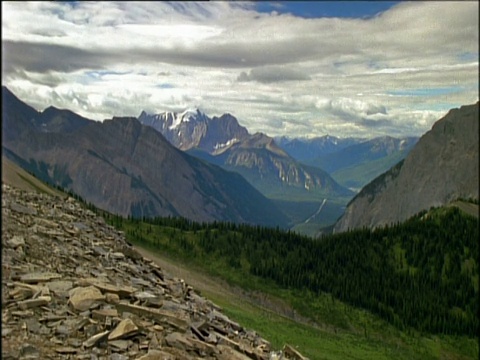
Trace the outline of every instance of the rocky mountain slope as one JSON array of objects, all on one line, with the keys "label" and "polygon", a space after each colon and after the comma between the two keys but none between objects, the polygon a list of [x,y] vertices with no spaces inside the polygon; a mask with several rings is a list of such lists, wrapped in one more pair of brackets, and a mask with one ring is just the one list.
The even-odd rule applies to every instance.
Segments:
[{"label": "rocky mountain slope", "polygon": [[336,183],[326,172],[321,169],[301,164],[279,147],[271,137],[261,133],[249,134],[246,128],[240,126],[236,118],[229,114],[211,118],[197,110],[180,113],[166,113],[154,115],[149,115],[144,112],[139,116],[139,121],[154,128],[165,136],[173,145],[195,156],[234,172],[239,173],[267,197],[297,197],[302,195],[306,198],[328,196],[352,196],[352,192]]},{"label": "rocky mountain slope", "polygon": [[[272,138],[261,133],[257,133],[244,140],[231,145],[231,146],[211,157],[209,161],[216,163],[228,170],[238,172],[260,191],[268,197],[288,199],[289,195],[308,198],[321,197],[352,196],[351,192],[334,181],[331,176],[321,169],[305,165],[297,162],[278,146]],[[201,154],[196,153],[197,156],[202,157]]]},{"label": "rocky mountain slope", "polygon": [[349,203],[345,213],[335,225],[334,231],[339,232],[362,227],[376,227],[404,220],[422,210],[447,204],[458,198],[479,198],[479,103],[450,110],[446,116],[436,122],[430,131],[423,135],[408,155],[405,160],[371,182]]},{"label": "rocky mountain slope", "polygon": [[219,307],[202,297],[184,281],[167,273],[152,262],[145,259],[127,243],[123,234],[105,223],[104,219],[84,207],[73,199],[22,191],[3,184],[2,189],[2,359],[97,359],[101,360],[206,359],[229,360],[306,359],[290,346],[286,345],[282,351],[274,351],[269,342],[252,330],[246,329],[223,314]]},{"label": "rocky mountain slope", "polygon": [[[13,95],[5,88],[1,88],[4,101],[2,111],[3,116],[2,129],[3,134],[2,151],[8,158],[43,180],[70,190],[98,207],[113,213],[138,217],[147,216],[180,216],[201,222],[218,220],[283,226],[287,221],[284,215],[268,200],[238,174],[227,172],[218,167],[203,162],[175,148],[158,132],[148,126],[144,126],[134,118],[116,118],[102,122],[89,121],[68,132],[56,125],[57,132],[45,132],[34,125],[36,116],[44,116],[20,101],[8,101]],[[61,113],[50,118],[62,118]]]}]

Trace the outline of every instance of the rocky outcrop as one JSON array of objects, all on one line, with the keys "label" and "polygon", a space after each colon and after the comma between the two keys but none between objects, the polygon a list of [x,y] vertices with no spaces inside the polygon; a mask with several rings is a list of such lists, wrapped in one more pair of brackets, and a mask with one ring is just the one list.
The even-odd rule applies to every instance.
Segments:
[{"label": "rocky outcrop", "polygon": [[342,217],[335,226],[334,231],[339,232],[351,229],[365,227],[372,228],[403,221],[421,211],[434,207],[445,205],[459,198],[479,198],[479,103],[450,110],[446,116],[436,122],[430,131],[420,138],[418,142],[403,162],[399,163],[386,173],[375,179],[369,184],[351,201]]},{"label": "rocky outcrop", "polygon": [[304,359],[295,349],[287,345],[284,352],[273,351],[269,342],[252,330],[248,330],[224,315],[219,307],[201,296],[181,279],[169,275],[152,262],[145,259],[126,242],[123,234],[107,224],[99,217],[72,199],[27,192],[2,184],[2,359],[106,359],[110,360],[145,359]]}]

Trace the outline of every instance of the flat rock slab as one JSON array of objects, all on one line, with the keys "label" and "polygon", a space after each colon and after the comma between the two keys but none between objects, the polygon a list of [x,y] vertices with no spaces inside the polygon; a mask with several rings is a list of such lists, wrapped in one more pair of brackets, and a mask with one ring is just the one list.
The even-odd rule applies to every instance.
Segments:
[{"label": "flat rock slab", "polygon": [[22,301],[18,303],[17,304],[20,309],[25,310],[32,308],[43,306],[47,305],[51,300],[51,297],[47,296],[43,296],[35,299],[30,299]]},{"label": "flat rock slab", "polygon": [[118,311],[115,309],[102,309],[98,310],[93,310],[92,313],[92,317],[93,319],[105,321],[107,317],[118,317]]},{"label": "flat rock slab", "polygon": [[87,348],[92,347],[98,343],[107,339],[107,337],[110,332],[111,331],[107,330],[106,331],[96,334],[91,337],[85,341],[84,341],[82,345]]},{"label": "flat rock slab", "polygon": [[139,329],[132,320],[127,318],[127,319],[122,320],[113,331],[109,334],[108,338],[109,342],[111,340],[115,340],[125,338],[133,335],[137,333]]},{"label": "flat rock slab", "polygon": [[89,278],[85,279],[81,279],[78,284],[84,285],[88,285],[95,286],[103,292],[113,293],[118,295],[121,298],[129,297],[133,293],[137,291],[138,289],[128,286],[118,286],[108,283],[102,281],[95,278]]},{"label": "flat rock slab", "polygon": [[87,287],[78,287],[71,290],[70,293],[69,304],[71,304],[74,309],[80,311],[85,311],[89,309],[95,302],[104,300],[104,297],[101,292],[97,288],[93,286]]},{"label": "flat rock slab", "polygon": [[141,316],[145,316],[155,320],[161,323],[166,323],[171,325],[175,327],[180,330],[185,331],[189,326],[189,319],[180,317],[176,314],[165,311],[158,309],[135,305],[127,303],[119,303],[115,305],[119,313],[128,312]]},{"label": "flat rock slab", "polygon": [[55,279],[59,279],[62,278],[62,275],[56,273],[50,272],[39,273],[41,272],[37,273],[31,273],[20,276],[20,281],[27,283],[32,283],[47,282]]},{"label": "flat rock slab", "polygon": [[48,288],[51,291],[55,293],[66,293],[72,289],[73,287],[73,283],[72,281],[62,280],[55,280],[57,281],[52,281],[45,284]]}]

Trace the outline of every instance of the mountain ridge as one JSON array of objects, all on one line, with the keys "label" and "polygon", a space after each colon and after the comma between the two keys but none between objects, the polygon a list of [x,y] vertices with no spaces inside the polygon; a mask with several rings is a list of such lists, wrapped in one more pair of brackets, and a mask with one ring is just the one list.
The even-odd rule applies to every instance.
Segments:
[{"label": "mountain ridge", "polygon": [[404,160],[368,184],[349,203],[344,215],[339,219],[334,228],[334,232],[340,232],[359,227],[378,227],[404,220],[418,212],[433,207],[445,205],[459,198],[473,198],[478,199],[479,195],[478,185],[479,181],[479,116],[478,111],[479,103],[467,105],[451,110],[434,124],[431,130],[422,136]]},{"label": "mountain ridge", "polygon": [[[174,147],[161,134],[150,127],[142,125],[135,117],[117,117],[101,122],[90,121],[70,132],[60,127],[61,132],[42,132],[20,114],[30,113],[27,108],[4,100],[2,129],[3,135],[2,151],[13,161],[51,183],[61,186],[76,193],[86,200],[105,210],[127,216],[180,216],[199,221],[211,221],[220,220],[238,222],[269,224],[273,226],[283,226],[288,220],[274,205],[237,174],[229,173],[214,165],[206,164]],[[10,97],[8,89],[2,89],[4,99]]]}]

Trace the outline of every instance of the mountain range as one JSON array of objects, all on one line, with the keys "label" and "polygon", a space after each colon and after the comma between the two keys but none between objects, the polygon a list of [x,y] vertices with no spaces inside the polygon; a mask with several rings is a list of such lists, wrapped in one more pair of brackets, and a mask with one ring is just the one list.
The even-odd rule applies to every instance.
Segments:
[{"label": "mountain range", "polygon": [[310,138],[292,138],[285,136],[280,136],[274,137],[276,143],[292,157],[303,163],[308,163],[318,157],[325,156],[339,151],[350,146],[366,141],[367,139],[355,137],[341,138],[329,135],[323,135],[325,136]]},{"label": "mountain range", "polygon": [[374,228],[403,221],[422,210],[445,205],[459,198],[479,200],[479,102],[475,104],[463,106],[457,109],[452,109],[441,119],[436,122],[430,131],[423,135],[404,160],[368,184],[348,205],[344,215],[339,219],[334,228],[335,233],[361,227]]},{"label": "mountain range", "polygon": [[[226,221],[286,227],[302,232],[307,228],[312,234],[332,224],[341,216],[335,227],[336,232],[358,227],[375,227],[405,219],[423,209],[444,204],[459,197],[478,199],[478,104],[453,110],[420,139],[383,137],[368,140],[357,138],[342,139],[329,136],[313,139],[272,138],[262,133],[250,134],[231,113],[211,118],[197,109],[177,113],[169,112],[152,115],[142,112],[139,117],[117,117],[100,122],[87,119],[68,110],[48,107],[43,111],[37,111],[17,98],[6,87],[2,87],[2,155],[44,180],[73,192],[100,208],[120,215],[137,217],[178,216],[201,222]],[[346,187],[362,189],[344,209],[354,193]]]},{"label": "mountain range", "polygon": [[176,147],[204,160],[222,167],[227,170],[238,172],[267,197],[274,198],[291,199],[293,193],[297,197],[302,196],[306,198],[323,197],[353,196],[352,192],[338,184],[328,173],[319,168],[303,165],[288,154],[275,143],[274,139],[262,133],[249,134],[248,130],[239,124],[237,119],[229,113],[212,119],[197,109],[178,113],[167,112],[158,114],[149,114],[142,112],[138,118],[141,123],[152,127],[161,133]]},{"label": "mountain range", "polygon": [[43,180],[76,193],[86,201],[110,212],[126,216],[142,217],[163,216],[180,216],[197,221],[208,222],[217,220],[278,226],[283,226],[289,221],[271,201],[267,199],[238,174],[226,171],[217,166],[206,163],[177,149],[158,132],[148,126],[144,126],[135,118],[117,117],[101,122],[85,119],[67,110],[61,110],[51,107],[40,113],[18,99],[6,87],[2,87],[2,153],[14,162]]},{"label": "mountain range", "polygon": [[280,137],[273,138],[259,132],[251,134],[238,121],[233,115],[229,114],[211,118],[196,108],[179,113],[169,112],[154,114],[140,113],[139,120],[142,124],[151,126],[161,133],[176,147],[194,156],[233,172],[239,173],[264,195],[275,202],[290,219],[290,227],[296,231],[311,235],[317,234],[318,229],[333,224],[342,215],[347,203],[361,187],[403,159],[418,139],[414,138],[403,138],[381,137],[373,139],[353,138],[340,138],[328,135],[312,139]]}]

